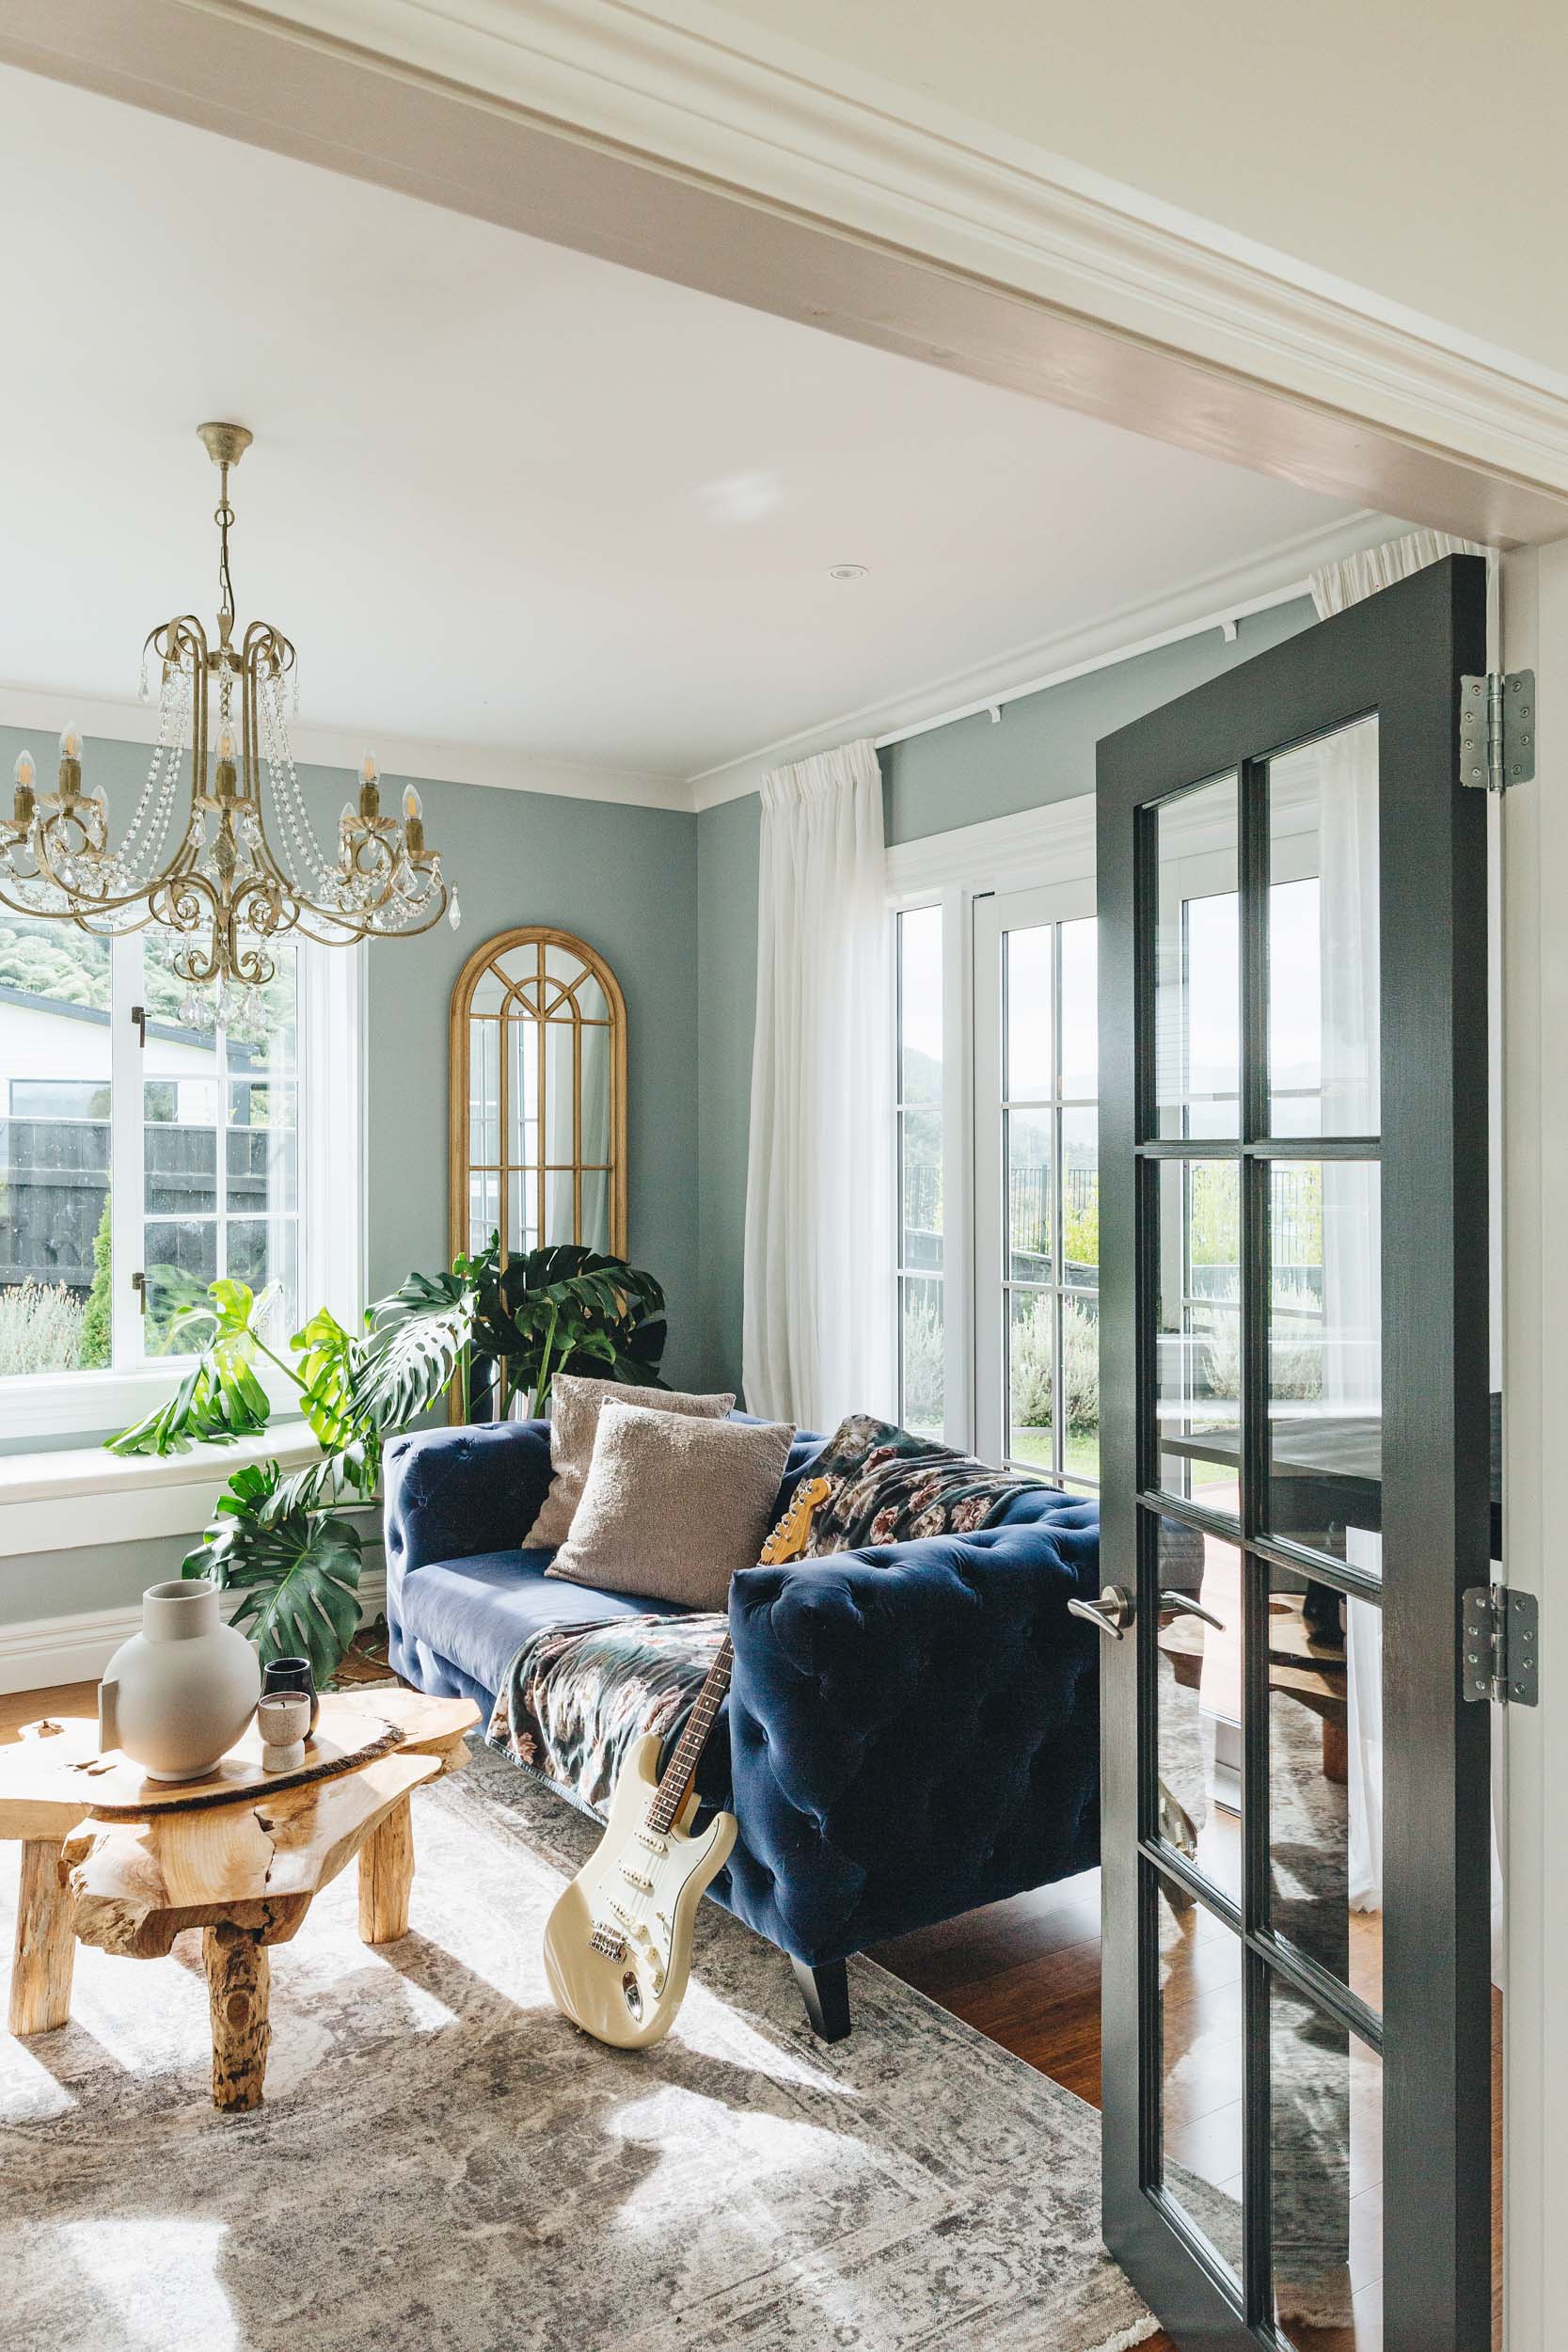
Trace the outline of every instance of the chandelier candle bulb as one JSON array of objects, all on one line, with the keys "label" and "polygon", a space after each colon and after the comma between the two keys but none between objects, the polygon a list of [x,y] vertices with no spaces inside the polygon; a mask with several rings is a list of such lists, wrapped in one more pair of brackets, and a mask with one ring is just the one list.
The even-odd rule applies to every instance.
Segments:
[{"label": "chandelier candle bulb", "polygon": [[58,787],[61,799],[69,801],[81,795],[81,766],[83,744],[79,729],[69,725],[59,736]]},{"label": "chandelier candle bulb", "polygon": [[405,789],[404,807],[405,845],[410,857],[421,855],[424,850],[424,831],[420,800],[418,791],[411,786]]},{"label": "chandelier candle bulb", "polygon": [[25,748],[18,756],[14,769],[15,786],[13,807],[13,821],[17,827],[24,828],[30,825],[34,813],[35,803],[33,790],[35,769],[32,755]]}]

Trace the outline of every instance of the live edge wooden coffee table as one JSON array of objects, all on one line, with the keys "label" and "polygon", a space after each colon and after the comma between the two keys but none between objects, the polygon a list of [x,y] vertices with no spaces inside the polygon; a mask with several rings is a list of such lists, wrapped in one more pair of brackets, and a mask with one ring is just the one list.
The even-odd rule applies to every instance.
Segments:
[{"label": "live edge wooden coffee table", "polygon": [[100,1754],[94,1722],[47,1718],[0,1750],[0,1839],[22,1840],[21,1881],[8,2026],[18,2037],[48,2031],[68,2021],[75,1940],[135,1959],[165,1956],[182,1929],[201,1926],[212,2017],[214,2103],[221,2108],[252,2108],[261,2102],[269,2037],[269,1947],[293,1938],[315,1895],[358,1855],[358,1931],[368,1945],[388,1942],[406,1932],[413,1862],[410,1791],[467,1761],[465,1736],[479,1721],[473,1702],[382,1690],[325,1696],[302,1769],[288,1774],[263,1772],[256,1726],[206,1780],[176,1784],[153,1782],[124,1756]]}]

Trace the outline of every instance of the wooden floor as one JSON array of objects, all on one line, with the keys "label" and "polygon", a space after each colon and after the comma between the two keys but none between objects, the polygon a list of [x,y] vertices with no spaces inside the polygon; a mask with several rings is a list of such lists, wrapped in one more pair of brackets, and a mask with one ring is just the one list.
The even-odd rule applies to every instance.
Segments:
[{"label": "wooden floor", "polygon": [[[1100,1885],[1097,1872],[1021,1896],[875,1948],[874,1957],[889,1969],[993,2040],[1098,2108],[1101,2095],[1100,2011]],[[90,1715],[96,1708],[96,1685],[85,1683],[0,1697],[0,1740],[15,1738],[22,1725],[48,1713]],[[1501,2043],[1499,1996],[1494,1995],[1494,2145],[1500,2151]],[[1378,2337],[1370,2324],[1353,2336],[1335,2330],[1332,2352],[1369,2352]],[[352,1678],[372,1679],[386,1674],[385,1657],[372,1654],[349,1663]],[[1195,1956],[1192,1976],[1195,1995],[1225,1994]],[[1354,2184],[1358,2198],[1376,2199],[1382,2183],[1364,2172]],[[1494,2268],[1501,2239],[1500,2189],[1494,2187]],[[1330,2352],[1329,2340],[1315,2332],[1303,2341],[1302,2352]],[[1179,2352],[1162,2332],[1147,2340],[1148,2352]],[[1357,2281],[1370,2303],[1381,2298],[1376,2273]],[[1495,2312],[1494,2343],[1500,2343],[1500,2317]],[[1494,2179],[1500,2183],[1500,2153]]]}]

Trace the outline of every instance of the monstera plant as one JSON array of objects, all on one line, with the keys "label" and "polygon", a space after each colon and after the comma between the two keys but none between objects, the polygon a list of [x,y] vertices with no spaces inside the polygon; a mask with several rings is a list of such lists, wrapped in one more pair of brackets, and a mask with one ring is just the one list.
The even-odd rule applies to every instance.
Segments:
[{"label": "monstera plant", "polygon": [[320,1683],[334,1675],[358,1624],[362,1539],[358,1521],[376,1509],[383,1445],[456,1390],[464,1418],[509,1414],[522,1399],[542,1411],[554,1375],[565,1370],[655,1386],[666,1334],[660,1284],[622,1261],[576,1246],[551,1246],[504,1263],[495,1235],[488,1248],[435,1276],[415,1273],[370,1309],[356,1335],[323,1308],[277,1352],[267,1337],[276,1295],[223,1279],[176,1320],[176,1343],[200,1349],[169,1401],[108,1444],[119,1454],[171,1454],[200,1441],[225,1443],[266,1430],[273,1407],[258,1368],[262,1359],[293,1384],[320,1456],[288,1473],[276,1459],[245,1464],[229,1480],[200,1543],[182,1564],[185,1576],[209,1576],[239,1595],[234,1618],[261,1656],[308,1655]]}]

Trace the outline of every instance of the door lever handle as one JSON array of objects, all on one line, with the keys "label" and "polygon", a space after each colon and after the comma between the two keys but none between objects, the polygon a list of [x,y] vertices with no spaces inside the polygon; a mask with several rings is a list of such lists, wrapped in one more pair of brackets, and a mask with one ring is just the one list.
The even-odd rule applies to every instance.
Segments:
[{"label": "door lever handle", "polygon": [[1207,1625],[1220,1631],[1227,1630],[1223,1620],[1186,1594],[1161,1590],[1158,1597],[1162,1610],[1175,1613],[1196,1616]]},{"label": "door lever handle", "polygon": [[1095,1601],[1075,1597],[1069,1598],[1067,1605],[1069,1613],[1095,1625],[1100,1631],[1118,1643],[1134,1617],[1134,1602],[1130,1591],[1122,1586],[1107,1585]]}]

